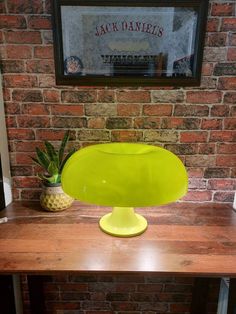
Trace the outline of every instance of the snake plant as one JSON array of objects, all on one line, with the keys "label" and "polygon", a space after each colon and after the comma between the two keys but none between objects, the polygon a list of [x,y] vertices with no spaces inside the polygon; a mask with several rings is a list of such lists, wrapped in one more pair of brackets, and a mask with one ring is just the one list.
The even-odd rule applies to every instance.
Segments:
[{"label": "snake plant", "polygon": [[61,173],[64,166],[69,157],[77,150],[73,148],[65,155],[65,148],[69,139],[69,130],[64,135],[60,145],[59,150],[56,150],[54,146],[50,142],[46,141],[44,143],[45,148],[43,149],[36,147],[36,157],[31,157],[34,162],[42,168],[46,172],[43,174],[38,174],[38,176],[44,183],[48,184],[56,184],[61,183]]}]

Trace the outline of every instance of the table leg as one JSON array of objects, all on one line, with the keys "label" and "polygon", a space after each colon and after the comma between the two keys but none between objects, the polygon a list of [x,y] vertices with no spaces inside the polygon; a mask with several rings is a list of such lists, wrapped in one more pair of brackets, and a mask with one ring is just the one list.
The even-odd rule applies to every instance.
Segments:
[{"label": "table leg", "polygon": [[228,306],[227,314],[236,314],[236,278],[231,278],[230,280],[229,289]]},{"label": "table leg", "polygon": [[203,314],[207,314],[207,306],[208,294],[210,278],[195,278],[193,289],[192,301],[191,305],[191,309],[190,314],[199,314],[199,313]]},{"label": "table leg", "polygon": [[29,275],[27,276],[29,292],[30,306],[31,312],[34,314],[42,314],[46,313],[45,299],[44,296],[43,285],[47,277],[46,276],[34,275]]}]

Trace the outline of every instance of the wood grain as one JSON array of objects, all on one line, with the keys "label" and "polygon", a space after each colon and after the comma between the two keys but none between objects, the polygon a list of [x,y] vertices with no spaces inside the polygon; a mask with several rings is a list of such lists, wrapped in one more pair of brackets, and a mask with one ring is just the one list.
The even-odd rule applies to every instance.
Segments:
[{"label": "wood grain", "polygon": [[145,208],[136,210],[145,216],[149,223],[147,231],[139,236],[131,238],[116,238],[103,233],[98,226],[99,218],[111,209],[76,203],[68,210],[60,213],[49,213],[41,210],[38,202],[15,202],[8,206],[6,210],[1,212],[1,216],[8,216],[8,222],[0,225],[0,273],[41,273],[49,274],[66,271],[72,272],[76,271],[85,272],[91,271],[114,272],[154,272],[162,275],[211,276],[225,276],[236,277],[236,214],[229,205],[215,204],[196,204],[180,203],[154,208]]}]

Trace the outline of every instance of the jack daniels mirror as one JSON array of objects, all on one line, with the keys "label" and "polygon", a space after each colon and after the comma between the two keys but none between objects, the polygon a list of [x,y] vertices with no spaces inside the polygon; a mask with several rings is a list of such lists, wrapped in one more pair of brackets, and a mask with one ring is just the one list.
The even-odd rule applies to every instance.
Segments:
[{"label": "jack daniels mirror", "polygon": [[55,71],[57,84],[92,86],[195,86],[200,84],[204,39],[207,16],[208,0],[125,0],[118,1],[110,0],[54,0],[53,7]]}]

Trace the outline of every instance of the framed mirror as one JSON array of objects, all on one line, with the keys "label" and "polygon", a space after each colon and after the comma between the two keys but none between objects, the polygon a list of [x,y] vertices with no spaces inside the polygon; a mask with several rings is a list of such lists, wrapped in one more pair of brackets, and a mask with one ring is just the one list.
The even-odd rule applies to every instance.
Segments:
[{"label": "framed mirror", "polygon": [[54,0],[53,16],[54,24],[54,43],[56,80],[57,84],[104,86],[191,86],[200,84],[203,49],[208,4],[208,0],[158,0],[138,1],[130,0],[117,2],[110,0],[97,1],[93,0]]}]

